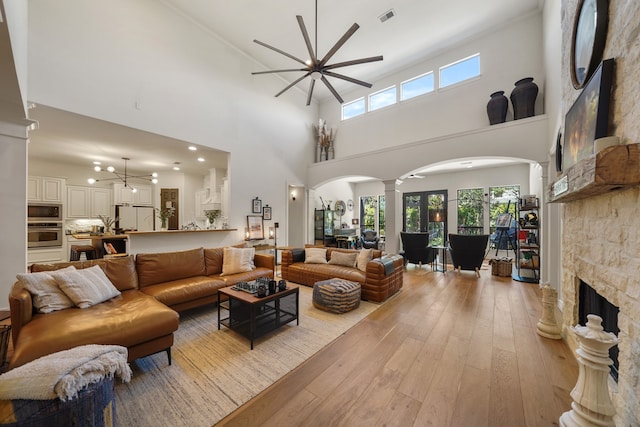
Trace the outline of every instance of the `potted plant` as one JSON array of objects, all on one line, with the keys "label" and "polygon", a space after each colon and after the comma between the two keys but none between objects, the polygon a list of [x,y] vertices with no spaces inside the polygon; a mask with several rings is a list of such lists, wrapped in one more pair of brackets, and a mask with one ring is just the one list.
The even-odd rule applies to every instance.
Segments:
[{"label": "potted plant", "polygon": [[111,227],[115,224],[115,222],[119,221],[119,218],[117,218],[113,219],[108,216],[100,215],[98,215],[98,217],[102,222],[104,226],[104,234],[108,234],[112,233],[110,231]]},{"label": "potted plant", "polygon": [[156,209],[158,217],[161,221],[161,230],[167,230],[167,223],[168,219],[174,216],[175,212],[175,207],[166,207],[168,208]]},{"label": "potted plant", "polygon": [[208,220],[210,224],[208,228],[213,229],[215,229],[214,223],[216,219],[220,216],[221,211],[219,210],[205,210],[204,213]]}]

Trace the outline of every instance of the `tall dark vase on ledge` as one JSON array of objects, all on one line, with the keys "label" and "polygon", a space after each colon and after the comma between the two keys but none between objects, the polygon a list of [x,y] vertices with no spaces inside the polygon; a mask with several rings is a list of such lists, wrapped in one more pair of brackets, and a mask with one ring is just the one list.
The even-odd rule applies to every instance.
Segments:
[{"label": "tall dark vase on ledge", "polygon": [[487,114],[489,119],[490,125],[498,124],[505,122],[508,108],[508,100],[503,91],[496,91],[490,95],[490,99],[487,105]]},{"label": "tall dark vase on ledge", "polygon": [[510,98],[513,106],[514,114],[514,120],[530,117],[535,115],[535,103],[538,92],[538,86],[533,82],[533,78],[529,77],[517,81],[514,88],[511,93]]}]

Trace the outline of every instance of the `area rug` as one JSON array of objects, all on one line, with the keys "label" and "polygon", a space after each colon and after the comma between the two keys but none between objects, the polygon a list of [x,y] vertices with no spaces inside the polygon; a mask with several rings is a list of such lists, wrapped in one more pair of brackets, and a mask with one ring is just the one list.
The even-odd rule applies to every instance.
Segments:
[{"label": "area rug", "polygon": [[181,314],[180,326],[175,335],[172,365],[168,366],[165,352],[141,359],[132,363],[133,375],[130,383],[116,385],[116,412],[118,425],[135,426],[211,426],[242,405],[299,365],[375,310],[379,305],[363,301],[358,309],[342,314],[334,314],[315,309],[312,304],[312,288],[300,286],[300,324],[291,323],[256,340],[252,351],[249,340],[225,328],[217,330],[217,309],[213,307]]}]

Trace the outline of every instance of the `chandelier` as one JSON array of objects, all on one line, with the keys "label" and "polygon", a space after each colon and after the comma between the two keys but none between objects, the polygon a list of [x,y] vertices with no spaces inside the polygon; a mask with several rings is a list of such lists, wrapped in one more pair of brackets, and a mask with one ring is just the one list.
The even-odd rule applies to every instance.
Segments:
[{"label": "chandelier", "polygon": [[132,175],[127,172],[127,162],[130,158],[123,157],[124,163],[124,172],[119,172],[112,166],[108,166],[105,171],[97,162],[94,168],[95,172],[108,172],[113,173],[116,177],[98,179],[90,178],[87,180],[90,185],[100,181],[106,181],[119,180],[123,183],[125,188],[130,188],[134,193],[138,190],[128,182],[130,179],[134,179],[150,181],[154,184],[158,182],[157,178],[158,174],[154,172],[149,174],[141,175]]}]

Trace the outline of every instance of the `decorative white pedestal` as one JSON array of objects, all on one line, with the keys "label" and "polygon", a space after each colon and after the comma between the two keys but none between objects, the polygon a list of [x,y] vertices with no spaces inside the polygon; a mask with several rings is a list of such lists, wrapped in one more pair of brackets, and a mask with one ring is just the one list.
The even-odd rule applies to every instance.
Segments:
[{"label": "decorative white pedestal", "polygon": [[609,395],[608,384],[609,367],[613,362],[608,356],[609,349],[618,343],[617,337],[613,334],[604,331],[601,325],[602,319],[598,316],[589,314],[586,326],[577,326],[573,328],[580,346],[576,352],[578,356],[579,370],[578,380],[571,394],[573,400],[570,411],[563,413],[560,419],[560,427],[615,427],[613,419],[615,411]]},{"label": "decorative white pedestal", "polygon": [[542,301],[543,308],[542,317],[537,324],[537,333],[544,337],[552,339],[561,339],[561,331],[557,324],[555,316],[555,308],[557,304],[557,292],[548,282],[541,285],[541,287],[543,296]]}]

